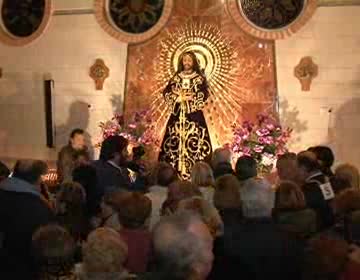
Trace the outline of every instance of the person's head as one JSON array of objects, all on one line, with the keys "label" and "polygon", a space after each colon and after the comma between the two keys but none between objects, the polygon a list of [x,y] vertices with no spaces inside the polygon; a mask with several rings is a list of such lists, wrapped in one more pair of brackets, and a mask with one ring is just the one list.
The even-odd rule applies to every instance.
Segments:
[{"label": "person's head", "polygon": [[105,139],[102,144],[100,152],[100,160],[107,161],[111,160],[115,162],[117,164],[123,164],[127,160],[129,155],[128,151],[128,147],[129,141],[125,138],[121,136],[115,135],[116,136],[111,136]]},{"label": "person's head", "polygon": [[55,278],[68,275],[73,272],[75,265],[75,258],[76,244],[74,240],[67,230],[58,225],[45,225],[47,226],[42,226],[32,235],[32,254],[36,264],[40,271],[40,279],[45,279],[46,276],[50,276]]},{"label": "person's head", "polygon": [[305,278],[310,280],[327,279],[338,279],[339,274],[344,271],[348,258],[349,250],[349,246],[345,240],[341,239],[337,239],[330,237],[324,236],[320,236],[309,240],[308,245],[309,249],[304,263],[304,270]]},{"label": "person's head", "polygon": [[47,164],[44,162],[40,160],[20,160],[16,162],[12,176],[19,179],[23,180],[40,188],[40,186],[42,182],[42,177],[47,173],[48,169]]},{"label": "person's head", "polygon": [[173,275],[173,279],[182,280],[193,279],[197,279],[201,280],[206,279],[212,268],[213,256],[213,239],[208,228],[198,215],[190,211],[180,211],[171,216],[165,217],[155,226],[153,233],[153,238],[156,264],[159,271]]},{"label": "person's head", "polygon": [[334,205],[333,203],[336,212],[342,214],[346,214],[355,211],[360,210],[360,190],[358,189],[351,188],[343,191],[338,195],[336,196],[334,200]]},{"label": "person's head", "polygon": [[178,73],[182,72],[183,71],[188,71],[192,70],[198,73],[199,74],[203,73],[202,72],[200,68],[200,65],[196,56],[194,52],[190,51],[186,51],[188,52],[185,52],[180,56],[178,66]]},{"label": "person's head", "polygon": [[9,168],[2,162],[0,162],[0,182],[6,178],[9,177],[10,173],[11,173]]},{"label": "person's head", "polygon": [[76,151],[73,156],[74,166],[76,167],[86,165],[90,163],[90,157],[88,153],[89,152],[84,149],[81,149]]},{"label": "person's head", "polygon": [[274,206],[275,194],[271,188],[272,187],[262,180],[251,180],[241,187],[240,192],[242,204],[243,216],[247,218],[255,218],[270,217],[272,213],[272,210]]},{"label": "person's head", "polygon": [[230,150],[227,148],[222,147],[215,150],[212,155],[211,164],[213,169],[215,169],[221,164],[230,164],[231,166],[231,159],[232,155]]},{"label": "person's head", "polygon": [[294,153],[286,153],[283,155],[279,156],[279,157],[276,164],[277,172],[279,179],[282,180],[291,181],[296,182],[298,179],[297,158],[296,154]]},{"label": "person's head", "polygon": [[225,210],[241,210],[240,188],[241,188],[240,182],[238,180],[234,175],[226,175],[219,177],[216,181],[214,197],[214,204],[216,208],[220,211]]},{"label": "person's head", "polygon": [[353,165],[349,164],[343,164],[339,166],[338,166],[335,171],[335,176],[338,178],[344,179],[348,181],[351,185],[352,188],[360,189],[360,176],[358,168]]},{"label": "person's head", "polygon": [[241,181],[246,180],[250,178],[253,178],[257,176],[257,164],[255,159],[249,156],[242,156],[237,160],[236,167],[236,174],[237,178]]},{"label": "person's head", "polygon": [[78,183],[72,182],[67,183],[63,183],[60,187],[60,189],[56,196],[56,213],[61,224],[67,228],[74,238],[81,239],[85,233],[85,229],[83,227],[86,218],[85,215],[86,194],[82,186]]},{"label": "person's head", "polygon": [[116,191],[114,192],[106,193],[103,197],[100,205],[101,211],[101,215],[103,219],[108,220],[112,223],[106,225],[112,227],[115,229],[119,229],[121,228],[118,217],[118,210],[121,206],[122,201],[124,197],[128,195],[128,191]]},{"label": "person's head", "polygon": [[70,135],[70,140],[69,140],[71,145],[73,149],[78,150],[84,149],[85,147],[85,139],[84,130],[77,128],[73,130]]},{"label": "person's head", "polygon": [[189,210],[194,212],[201,216],[204,222],[209,228],[210,232],[214,237],[221,236],[223,233],[223,223],[220,216],[218,212],[214,206],[204,199],[200,197],[194,197],[181,200],[178,205],[177,211]]},{"label": "person's head", "polygon": [[132,152],[132,158],[134,161],[139,160],[144,156],[146,152],[145,151],[144,147],[142,146],[136,146],[138,147],[133,147]]},{"label": "person's head", "polygon": [[304,209],[306,206],[305,198],[303,193],[299,186],[296,184],[290,181],[282,181],[277,188],[276,192],[275,207],[276,210],[297,210]]},{"label": "person's head", "polygon": [[321,167],[320,166],[316,156],[313,152],[309,151],[305,151],[300,153],[297,155],[297,164],[299,175],[299,179],[303,181],[304,181],[310,176],[317,172],[319,172]]},{"label": "person's head", "polygon": [[314,153],[315,154],[321,168],[321,170],[324,174],[328,176],[333,176],[331,168],[333,166],[335,158],[334,155],[333,151],[329,147],[325,146],[316,146],[308,149],[310,151]]},{"label": "person's head", "polygon": [[173,200],[179,201],[182,199],[189,198],[195,196],[201,195],[201,193],[199,189],[193,184],[190,182],[177,180],[169,185],[168,194],[168,199]]},{"label": "person's head", "polygon": [[155,167],[152,174],[153,178],[153,183],[160,186],[167,187],[172,183],[179,179],[176,171],[169,163],[165,162],[159,162]]},{"label": "person's head", "polygon": [[197,162],[193,167],[191,173],[191,182],[195,185],[199,187],[210,187],[215,185],[215,181],[211,167],[206,163],[204,162]]},{"label": "person's head", "polygon": [[341,177],[337,177],[335,176],[331,178],[331,186],[336,196],[337,195],[338,195],[345,190],[352,188],[351,182],[347,179]]},{"label": "person's head", "polygon": [[150,199],[146,196],[140,193],[134,192],[130,192],[122,197],[121,201],[117,210],[118,216],[119,221],[122,226],[129,229],[137,229],[146,227],[148,221],[151,213],[152,208],[152,204]]},{"label": "person's head", "polygon": [[[114,276],[119,275],[124,271],[124,262],[127,260],[128,250],[126,243],[121,238],[120,234],[114,230],[109,228],[98,228],[89,234],[87,240],[82,249],[83,259],[83,269],[87,279],[120,279]],[[98,277],[102,275],[102,278]]]},{"label": "person's head", "polygon": [[64,214],[64,213],[83,210],[85,204],[86,198],[86,194],[84,189],[79,183],[73,182],[68,182],[60,185],[60,188],[56,196],[56,210],[58,214]]}]

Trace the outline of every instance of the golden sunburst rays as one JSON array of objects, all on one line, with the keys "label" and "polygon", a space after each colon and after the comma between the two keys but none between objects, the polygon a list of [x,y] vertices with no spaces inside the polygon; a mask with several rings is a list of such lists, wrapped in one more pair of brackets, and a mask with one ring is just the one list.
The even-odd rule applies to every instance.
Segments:
[{"label": "golden sunburst rays", "polygon": [[153,119],[156,120],[156,130],[162,135],[164,132],[165,124],[170,112],[165,104],[162,93],[167,83],[177,70],[178,60],[182,53],[190,50],[195,53],[206,76],[209,84],[210,96],[207,101],[204,113],[211,136],[212,144],[214,148],[226,143],[230,138],[232,134],[231,125],[238,119],[242,112],[242,105],[245,101],[244,96],[250,94],[248,90],[238,85],[238,81],[236,77],[241,67],[238,57],[238,53],[233,46],[232,42],[229,37],[224,36],[220,29],[216,26],[208,24],[200,24],[190,23],[182,26],[167,35],[158,45],[158,56],[155,60],[154,67],[157,83],[153,86],[151,100],[152,98],[151,109]]}]

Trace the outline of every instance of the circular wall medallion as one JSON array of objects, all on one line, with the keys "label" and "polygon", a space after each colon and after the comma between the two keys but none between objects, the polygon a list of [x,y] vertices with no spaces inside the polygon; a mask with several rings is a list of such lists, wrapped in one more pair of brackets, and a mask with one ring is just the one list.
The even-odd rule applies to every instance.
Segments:
[{"label": "circular wall medallion", "polygon": [[52,0],[0,0],[0,10],[1,14],[0,21],[0,41],[9,45],[20,46],[25,45],[40,37],[48,26],[51,18],[53,5],[52,4]]},{"label": "circular wall medallion", "polygon": [[295,33],[308,22],[314,13],[317,7],[317,0],[227,0],[227,5],[228,11],[236,23],[245,31],[256,37],[269,40],[282,39],[290,36]]},{"label": "circular wall medallion", "polygon": [[95,16],[101,27],[111,36],[121,41],[128,43],[137,43],[145,41],[158,33],[166,24],[170,17],[173,6],[173,0],[95,0]]}]

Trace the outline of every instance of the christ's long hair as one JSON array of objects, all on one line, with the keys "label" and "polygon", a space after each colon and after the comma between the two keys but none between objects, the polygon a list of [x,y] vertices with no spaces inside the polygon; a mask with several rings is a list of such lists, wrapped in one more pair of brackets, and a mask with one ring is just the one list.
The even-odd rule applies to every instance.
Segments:
[{"label": "christ's long hair", "polygon": [[191,57],[193,61],[193,69],[196,73],[205,78],[204,72],[201,69],[200,64],[194,52],[190,51],[187,51],[182,54],[179,59],[178,64],[176,75],[184,71],[183,58],[187,55]]}]

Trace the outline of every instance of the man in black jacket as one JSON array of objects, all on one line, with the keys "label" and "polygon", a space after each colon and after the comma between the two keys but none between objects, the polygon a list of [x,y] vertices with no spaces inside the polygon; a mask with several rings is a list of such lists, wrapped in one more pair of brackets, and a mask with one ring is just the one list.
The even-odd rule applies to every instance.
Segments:
[{"label": "man in black jacket", "polygon": [[31,257],[31,248],[32,234],[37,230],[39,226],[47,224],[55,220],[52,212],[40,194],[41,177],[46,173],[47,167],[43,161],[23,160],[16,163],[12,177],[6,179],[0,183],[0,258],[0,274],[1,279],[34,279],[36,270]]},{"label": "man in black jacket", "polygon": [[93,165],[96,170],[99,186],[103,187],[104,194],[115,191],[123,189],[124,190],[131,190],[132,183],[129,172],[127,168],[127,160],[129,156],[128,151],[128,140],[121,136],[115,135],[116,136],[111,136],[104,140],[101,147],[100,156],[99,160],[95,161]]},{"label": "man in black jacket", "polygon": [[318,218],[318,225],[320,230],[327,228],[332,226],[334,222],[334,214],[332,209],[330,203],[335,196],[333,189],[329,180],[321,171],[321,167],[318,161],[316,156],[313,152],[309,151],[305,151],[298,154],[297,159],[297,163],[300,177],[304,183],[303,184],[302,189],[305,196],[306,202],[308,207],[316,211]]}]

